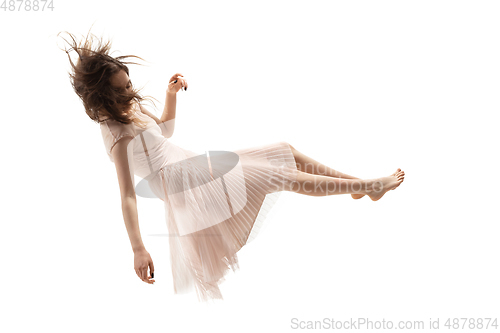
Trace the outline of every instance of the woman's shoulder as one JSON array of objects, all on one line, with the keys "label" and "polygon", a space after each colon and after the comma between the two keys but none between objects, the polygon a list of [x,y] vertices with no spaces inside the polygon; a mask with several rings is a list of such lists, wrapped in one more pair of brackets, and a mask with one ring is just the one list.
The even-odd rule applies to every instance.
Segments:
[{"label": "woman's shoulder", "polygon": [[113,119],[106,119],[99,123],[102,133],[110,133],[113,137],[118,138],[126,135],[134,137],[136,133],[136,129],[134,123],[127,124],[119,122]]}]

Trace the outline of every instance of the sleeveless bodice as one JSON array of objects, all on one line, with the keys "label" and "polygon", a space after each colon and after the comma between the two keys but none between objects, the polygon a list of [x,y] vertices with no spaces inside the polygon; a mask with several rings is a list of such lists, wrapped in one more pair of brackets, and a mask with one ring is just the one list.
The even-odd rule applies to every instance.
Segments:
[{"label": "sleeveless bodice", "polygon": [[129,165],[133,170],[134,174],[144,179],[150,180],[155,177],[161,168],[170,163],[174,163],[199,154],[181,148],[170,142],[167,137],[171,136],[165,123],[157,124],[155,120],[149,116],[141,112],[139,108],[133,111],[137,117],[147,122],[146,128],[141,128],[134,123],[128,124],[123,124],[112,119],[104,120],[100,125],[106,152],[110,160],[114,163],[111,151],[118,141],[124,137],[131,137],[132,139],[128,145],[129,159]]}]

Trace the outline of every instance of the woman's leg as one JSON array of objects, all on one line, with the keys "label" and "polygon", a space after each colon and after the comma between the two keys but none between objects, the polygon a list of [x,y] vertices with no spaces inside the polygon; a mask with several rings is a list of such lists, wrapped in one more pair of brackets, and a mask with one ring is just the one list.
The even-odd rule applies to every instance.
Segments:
[{"label": "woman's leg", "polygon": [[374,201],[378,200],[389,190],[395,189],[404,179],[404,171],[397,171],[391,176],[372,179],[345,179],[307,173],[306,172],[298,171],[297,181],[292,184],[292,188],[286,190],[311,196],[321,196],[341,194],[361,194],[368,195]]},{"label": "woman's leg", "polygon": [[[348,175],[335,170],[309,157],[295,149],[294,147],[289,144],[295,159],[297,167],[300,171],[316,175],[320,175],[337,178],[350,179],[360,179],[360,178]],[[358,199],[362,198],[366,194],[354,193],[351,195],[353,199]]]}]

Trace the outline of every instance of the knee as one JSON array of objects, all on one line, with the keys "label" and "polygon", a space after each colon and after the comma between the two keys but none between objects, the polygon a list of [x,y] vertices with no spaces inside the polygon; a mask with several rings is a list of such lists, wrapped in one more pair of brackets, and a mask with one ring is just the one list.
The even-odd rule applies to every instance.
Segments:
[{"label": "knee", "polygon": [[295,150],[295,149],[292,145],[285,141],[282,142],[282,143],[288,146],[291,150],[293,153]]}]

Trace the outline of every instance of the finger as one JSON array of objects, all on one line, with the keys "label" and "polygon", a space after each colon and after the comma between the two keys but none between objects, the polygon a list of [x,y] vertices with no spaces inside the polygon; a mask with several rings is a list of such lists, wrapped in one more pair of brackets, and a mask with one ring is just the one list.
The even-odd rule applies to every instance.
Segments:
[{"label": "finger", "polygon": [[183,77],[183,75],[179,73],[177,73],[170,79],[174,79],[175,80],[179,78],[179,77]]},{"label": "finger", "polygon": [[153,280],[149,280],[151,279],[151,275],[150,277],[147,272],[147,267],[146,270],[146,278],[143,280],[147,283],[151,284],[155,281]]},{"label": "finger", "polygon": [[151,275],[151,277],[154,277],[154,265],[152,261],[151,260],[149,264]]}]

